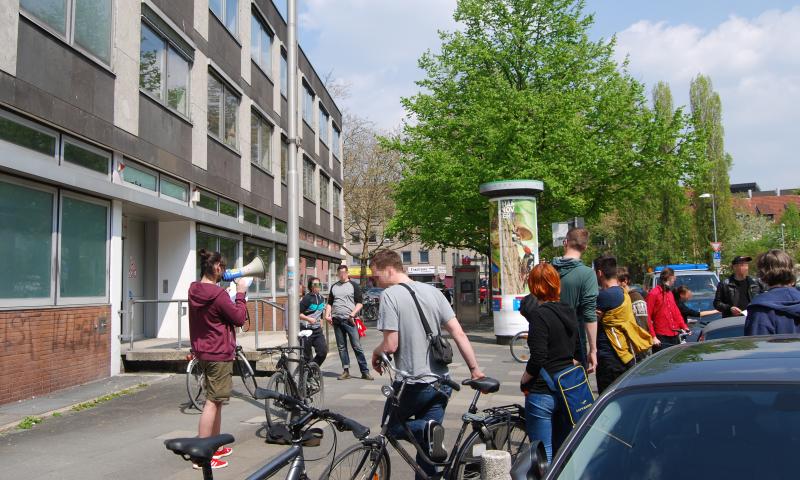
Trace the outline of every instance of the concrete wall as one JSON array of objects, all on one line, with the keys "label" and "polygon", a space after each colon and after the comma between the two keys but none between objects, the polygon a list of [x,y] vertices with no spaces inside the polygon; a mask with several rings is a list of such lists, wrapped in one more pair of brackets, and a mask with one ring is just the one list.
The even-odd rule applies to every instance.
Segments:
[{"label": "concrete wall", "polygon": [[[158,300],[168,300],[187,299],[189,286],[195,280],[196,270],[196,235],[195,223],[191,221],[177,221],[173,222],[159,222],[158,233]],[[169,338],[178,338],[178,303],[173,303],[159,304],[157,325],[158,337]],[[188,320],[188,305],[184,305],[187,310],[182,317],[181,336],[185,339],[189,339]],[[168,288],[164,290],[165,280]]]}]

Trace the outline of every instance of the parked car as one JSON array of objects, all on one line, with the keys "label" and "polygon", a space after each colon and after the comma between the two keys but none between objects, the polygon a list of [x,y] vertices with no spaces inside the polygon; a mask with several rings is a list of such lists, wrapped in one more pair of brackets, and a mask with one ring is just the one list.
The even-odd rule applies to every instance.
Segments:
[{"label": "parked car", "polygon": [[701,342],[725,338],[740,337],[744,336],[744,331],[746,316],[736,316],[734,317],[726,317],[715,321],[704,326],[699,336],[697,341]]},{"label": "parked car", "polygon": [[[671,480],[679,478],[723,479],[727,480],[797,478],[796,453],[800,447],[800,335],[731,338],[672,347],[648,358],[619,379],[606,391],[572,431],[549,467],[531,469],[528,478],[565,479],[593,479],[616,478]],[[532,454],[520,455],[517,460],[518,471],[528,467],[525,462],[541,467],[539,442],[535,442]]]},{"label": "parked car", "polygon": [[384,289],[376,287],[372,287],[365,290],[363,295],[363,299],[365,302],[370,301],[377,303],[379,302],[380,296]]}]

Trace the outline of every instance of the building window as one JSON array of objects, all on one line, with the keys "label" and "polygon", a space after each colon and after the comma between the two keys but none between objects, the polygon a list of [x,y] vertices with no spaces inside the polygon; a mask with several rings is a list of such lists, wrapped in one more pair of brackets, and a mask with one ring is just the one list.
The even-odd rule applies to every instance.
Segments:
[{"label": "building window", "polygon": [[327,175],[320,173],[320,206],[324,209],[330,211],[329,189],[330,183],[330,179]]},{"label": "building window", "polygon": [[329,115],[323,108],[319,108],[319,135],[320,139],[324,144],[329,145],[328,133],[328,129]]},{"label": "building window", "polygon": [[239,259],[238,251],[239,243],[239,239],[219,235],[199,230],[196,233],[196,250],[197,254],[196,265],[196,269],[197,279],[201,278],[199,253],[202,248],[208,251],[219,251],[226,263],[228,268],[232,268]]},{"label": "building window", "polygon": [[313,124],[314,118],[314,94],[309,87],[304,84],[303,87],[303,119],[313,130],[314,126]]},{"label": "building window", "polygon": [[251,18],[251,56],[254,62],[268,75],[272,74],[272,53],[273,33],[266,27],[264,22],[253,11]]},{"label": "building window", "polygon": [[57,133],[33,123],[15,116],[4,111],[0,111],[0,140],[4,140],[20,146],[55,158],[56,150],[59,138]]},{"label": "building window", "polygon": [[152,97],[168,107],[188,118],[189,109],[188,95],[191,64],[190,59],[179,51],[166,35],[160,33],[144,20],[141,25],[141,36],[139,86]]},{"label": "building window", "polygon": [[314,182],[315,166],[314,162],[307,158],[304,158],[303,169],[303,193],[305,197],[314,202],[315,202],[314,195]]},{"label": "building window", "polygon": [[137,164],[126,161],[125,165],[121,172],[120,176],[123,181],[129,184],[154,192],[158,192],[158,173]]},{"label": "building window", "polygon": [[62,157],[63,161],[89,169],[108,176],[110,171],[111,153],[105,151],[73,139],[63,138]]},{"label": "building window", "polygon": [[352,257],[352,264],[355,265],[361,265],[361,260],[360,256],[354,255]]},{"label": "building window", "polygon": [[288,74],[288,61],[286,56],[283,52],[281,55],[280,74],[280,90],[283,96],[287,96]]},{"label": "building window", "polygon": [[411,262],[411,251],[403,251],[401,252],[402,260],[403,264],[410,264]]},{"label": "building window", "polygon": [[112,20],[112,0],[20,0],[20,6],[46,28],[72,45],[87,53],[110,66]]},{"label": "building window", "polygon": [[337,158],[341,158],[340,141],[340,130],[335,126],[333,126],[332,131],[333,131],[332,146],[332,152]]},{"label": "building window", "polygon": [[238,31],[237,27],[238,15],[238,0],[209,0],[209,8],[233,35],[237,35]]},{"label": "building window", "polygon": [[361,239],[360,232],[351,232],[351,243],[355,243],[357,244],[361,243]]},{"label": "building window", "polygon": [[334,184],[333,191],[333,210],[334,216],[341,218],[341,208],[340,204],[341,198],[341,188]]},{"label": "building window", "polygon": [[59,298],[70,298],[72,303],[77,300],[84,302],[94,300],[104,300],[107,296],[107,264],[108,220],[109,208],[106,202],[80,199],[71,195],[63,195],[61,205],[60,237],[59,244]]},{"label": "building window", "polygon": [[282,137],[281,146],[281,155],[280,159],[281,165],[280,164],[281,172],[281,180],[283,183],[287,183],[288,173],[288,166],[289,146],[287,141],[285,137]]},{"label": "building window", "polygon": [[240,101],[239,97],[233,93],[232,89],[216,77],[215,75],[209,74],[208,93],[208,131],[210,135],[236,150],[237,146],[237,114]]},{"label": "building window", "polygon": [[440,252],[441,257],[440,258],[440,263],[442,264],[446,264],[446,252],[443,248]]},{"label": "building window", "polygon": [[0,276],[0,304],[8,304],[3,300],[40,299],[47,303],[52,302],[52,257],[54,250],[53,242],[55,201],[56,190],[33,188],[21,184],[0,180],[0,243],[14,253],[5,257],[5,267],[11,274]]},{"label": "building window", "polygon": [[283,221],[276,219],[274,220],[275,232],[285,234],[287,233],[287,223]]},{"label": "building window", "polygon": [[216,213],[234,218],[238,218],[238,203],[232,201],[203,190],[199,190],[199,199],[197,203],[197,206]]},{"label": "building window", "polygon": [[270,231],[272,227],[272,217],[268,215],[258,212],[249,208],[245,207],[244,210],[243,217],[245,222],[260,226],[261,227]]},{"label": "building window", "polygon": [[275,261],[276,283],[276,293],[286,293],[287,262],[287,251],[278,247],[275,252]]},{"label": "building window", "polygon": [[159,179],[160,191],[161,195],[178,200],[184,203],[188,202],[188,183],[178,181],[167,177],[162,174]]},{"label": "building window", "polygon": [[419,253],[419,259],[420,263],[424,263],[425,264],[429,263],[429,251],[427,250],[420,250]]},{"label": "building window", "polygon": [[257,114],[253,112],[251,114],[251,162],[271,173],[272,171],[271,147],[273,131],[273,125]]},{"label": "building window", "polygon": [[259,293],[267,295],[271,294],[271,274],[270,270],[272,262],[272,248],[245,241],[243,244],[243,264],[246,265],[255,259],[256,256],[260,257],[266,268],[266,274],[265,278],[259,277],[255,278],[249,289],[249,293]]},{"label": "building window", "polygon": [[368,242],[372,244],[376,244],[377,242],[377,236],[375,232],[370,232],[368,238]]}]

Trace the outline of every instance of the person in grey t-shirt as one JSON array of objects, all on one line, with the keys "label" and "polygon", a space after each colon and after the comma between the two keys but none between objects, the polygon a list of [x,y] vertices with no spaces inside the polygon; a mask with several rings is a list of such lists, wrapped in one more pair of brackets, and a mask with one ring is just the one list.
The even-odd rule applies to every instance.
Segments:
[{"label": "person in grey t-shirt", "polygon": [[[448,332],[456,344],[469,369],[472,379],[484,378],[468,339],[444,295],[433,286],[413,281],[405,274],[400,256],[395,251],[379,250],[372,258],[370,266],[379,286],[386,289],[381,295],[377,328],[383,332],[383,340],[375,349],[372,356],[372,366],[381,374],[381,353],[394,354],[395,367],[413,376],[429,373],[445,376],[449,373],[446,365],[438,365],[431,361],[429,343],[413,298],[408,290],[401,283],[410,287],[414,292],[433,333],[443,330]],[[403,438],[404,430],[400,422],[404,421],[421,445],[432,438],[444,438],[429,432],[441,427],[450,393],[450,387],[443,385],[437,389],[431,384],[437,381],[434,377],[407,385],[394,416],[389,421],[391,434],[397,438]],[[417,464],[430,475],[435,475],[435,468],[417,453]]]},{"label": "person in grey t-shirt", "polygon": [[333,326],[339,354],[343,368],[343,372],[337,379],[342,380],[351,378],[349,371],[350,360],[347,345],[348,338],[354,351],[361,373],[361,378],[367,380],[374,380],[369,373],[368,365],[360,343],[359,336],[355,324],[355,319],[362,307],[362,296],[360,288],[357,284],[349,279],[348,269],[347,265],[340,265],[337,270],[339,280],[331,286],[328,304],[325,309],[325,319]]}]

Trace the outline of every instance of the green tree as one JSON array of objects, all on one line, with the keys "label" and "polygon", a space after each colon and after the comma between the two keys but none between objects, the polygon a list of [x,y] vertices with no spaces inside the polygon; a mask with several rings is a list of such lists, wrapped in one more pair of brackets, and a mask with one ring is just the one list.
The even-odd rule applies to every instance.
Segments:
[{"label": "green tree", "polygon": [[[789,203],[780,219],[779,223],[775,226],[778,243],[778,248],[782,248],[782,243],[785,243],[785,247],[787,251],[796,261],[800,260],[800,211],[795,203]],[[781,239],[781,223],[783,226],[783,239]]]},{"label": "green tree", "polygon": [[488,235],[488,202],[478,194],[479,184],[493,180],[525,178],[541,179],[546,187],[539,200],[540,238],[549,238],[549,223],[578,215],[594,220],[625,198],[639,196],[658,179],[692,167],[687,155],[664,154],[664,144],[680,150],[681,121],[660,121],[648,106],[643,86],[613,59],[615,40],[591,42],[586,34],[594,19],[583,12],[583,0],[459,0],[453,17],[465,27],[457,32],[441,33],[441,53],[425,53],[418,63],[427,76],[418,83],[422,91],[401,101],[415,121],[406,123],[402,133],[386,142],[403,155],[403,178],[395,192],[397,207],[391,227],[394,232],[415,232],[423,243],[485,251]]},{"label": "green tree", "polygon": [[[716,206],[717,237],[720,242],[726,243],[737,235],[737,225],[731,200],[729,173],[732,163],[732,157],[724,150],[724,132],[722,124],[722,109],[720,96],[714,89],[710,78],[699,74],[690,84],[690,100],[693,125],[702,146],[702,156],[708,164],[708,169],[699,171],[692,182],[695,211],[695,224],[698,244],[701,252],[705,252],[707,259],[711,250],[707,243],[714,240],[713,216],[711,199],[705,199],[698,197],[704,193],[711,193]],[[734,255],[738,255],[730,249],[723,249],[723,264]]]}]

